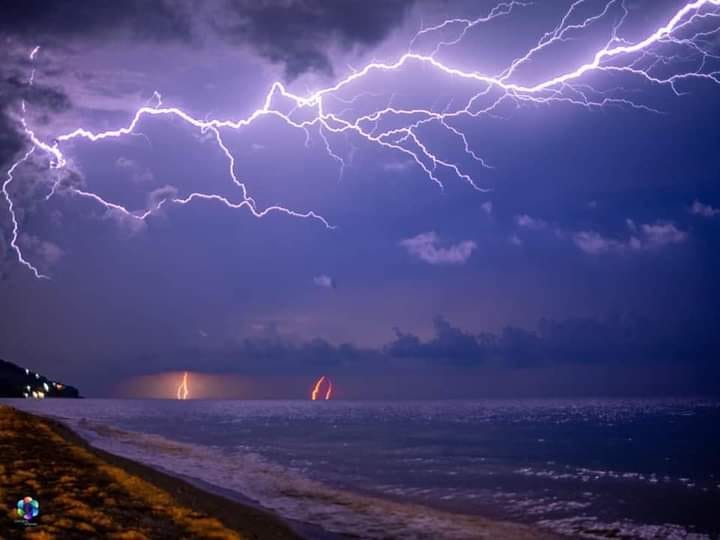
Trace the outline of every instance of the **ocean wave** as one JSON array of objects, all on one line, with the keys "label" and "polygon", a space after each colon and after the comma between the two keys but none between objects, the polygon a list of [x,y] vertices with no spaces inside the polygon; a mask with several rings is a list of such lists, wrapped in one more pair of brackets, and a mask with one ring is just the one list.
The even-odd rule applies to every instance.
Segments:
[{"label": "ocean wave", "polygon": [[605,540],[609,538],[628,538],[640,540],[712,540],[709,535],[692,532],[681,526],[672,524],[651,525],[636,523],[628,520],[611,522],[604,522],[593,517],[582,516],[578,517],[539,521],[540,525],[561,534],[573,537],[594,540]]},{"label": "ocean wave", "polygon": [[[575,480],[586,482],[605,480],[628,481],[640,482],[650,484],[666,484],[673,483],[682,485],[688,488],[694,488],[701,484],[701,488],[706,490],[713,482],[713,475],[703,481],[694,480],[688,477],[677,477],[665,474],[655,473],[644,473],[628,471],[619,471],[607,469],[599,469],[580,467],[571,467],[567,466],[561,470],[546,468],[523,467],[514,470],[515,474],[552,480]],[[715,488],[720,488],[717,484]]]},{"label": "ocean wave", "polygon": [[441,538],[453,540],[506,537],[519,538],[534,538],[538,535],[524,526],[487,520],[478,517],[439,511],[420,505],[396,502],[336,489],[305,477],[294,471],[269,462],[261,456],[240,447],[221,449],[174,441],[157,435],[131,432],[84,420],[66,420],[72,428],[96,447],[114,454],[138,461],[173,474],[192,479],[247,497],[287,518],[317,525],[330,532],[356,535],[363,538],[432,539]]},{"label": "ocean wave", "polygon": [[[720,413],[717,403],[636,401],[484,403],[376,403],[336,402],[318,408],[309,402],[204,402],[84,400],[80,402],[47,402],[31,400],[19,403],[23,408],[68,422],[96,446],[194,481],[198,486],[231,496],[248,497],[288,518],[320,525],[327,530],[369,538],[457,538],[508,537],[487,532],[496,525],[473,515],[513,521],[580,538],[614,537],[699,539],[698,533],[718,534],[712,511],[720,486],[714,464],[718,439],[710,435]],[[685,442],[680,446],[660,435],[669,420]],[[579,434],[589,442],[571,453],[566,443]],[[672,501],[687,498],[681,508]],[[692,411],[691,423],[684,419]]]}]

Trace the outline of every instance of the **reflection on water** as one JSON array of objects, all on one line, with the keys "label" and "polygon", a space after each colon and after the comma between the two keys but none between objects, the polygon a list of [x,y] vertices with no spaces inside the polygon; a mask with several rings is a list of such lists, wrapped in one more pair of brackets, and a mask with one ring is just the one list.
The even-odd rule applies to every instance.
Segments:
[{"label": "reflection on water", "polygon": [[[442,531],[442,538],[467,538],[482,523],[476,515],[522,522],[585,537],[704,538],[720,533],[720,522],[715,515],[720,505],[720,403],[708,401],[594,400],[558,401],[379,402],[146,401],[86,400],[17,403],[24,408],[63,418],[99,446],[243,494],[290,517],[365,536],[413,537],[413,531]],[[123,431],[108,430],[105,424]]]}]

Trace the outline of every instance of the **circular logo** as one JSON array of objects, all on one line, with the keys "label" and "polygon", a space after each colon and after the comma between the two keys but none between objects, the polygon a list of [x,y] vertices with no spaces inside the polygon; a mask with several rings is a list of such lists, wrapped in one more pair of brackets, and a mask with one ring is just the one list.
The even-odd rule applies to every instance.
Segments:
[{"label": "circular logo", "polygon": [[22,499],[18,500],[17,505],[17,514],[25,520],[29,521],[38,516],[39,512],[39,502],[31,497],[27,496]]}]

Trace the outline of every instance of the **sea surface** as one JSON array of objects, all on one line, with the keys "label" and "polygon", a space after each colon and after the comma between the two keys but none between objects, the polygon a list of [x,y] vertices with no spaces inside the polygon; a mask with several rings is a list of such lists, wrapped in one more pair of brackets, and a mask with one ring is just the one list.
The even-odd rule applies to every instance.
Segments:
[{"label": "sea surface", "polygon": [[481,518],[519,522],[578,538],[714,539],[720,536],[720,401],[701,400],[567,400],[376,402],[89,400],[5,400],[14,406],[62,420],[99,448],[143,462],[231,495],[246,497],[290,519],[318,525],[334,533],[352,533],[364,538],[472,538]]}]

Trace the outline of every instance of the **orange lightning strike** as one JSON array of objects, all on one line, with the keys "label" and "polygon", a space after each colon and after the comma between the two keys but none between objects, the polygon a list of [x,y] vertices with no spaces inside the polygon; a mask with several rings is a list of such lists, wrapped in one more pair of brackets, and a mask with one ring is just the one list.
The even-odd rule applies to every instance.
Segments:
[{"label": "orange lightning strike", "polygon": [[311,400],[315,401],[318,400],[318,395],[320,392],[321,387],[324,382],[327,381],[327,389],[324,398],[326,400],[330,400],[332,396],[332,392],[333,388],[332,382],[327,378],[325,376],[321,376],[315,383],[311,392]]},{"label": "orange lightning strike", "polygon": [[189,394],[188,383],[188,374],[186,371],[183,376],[183,379],[177,390],[177,400],[186,400]]}]

